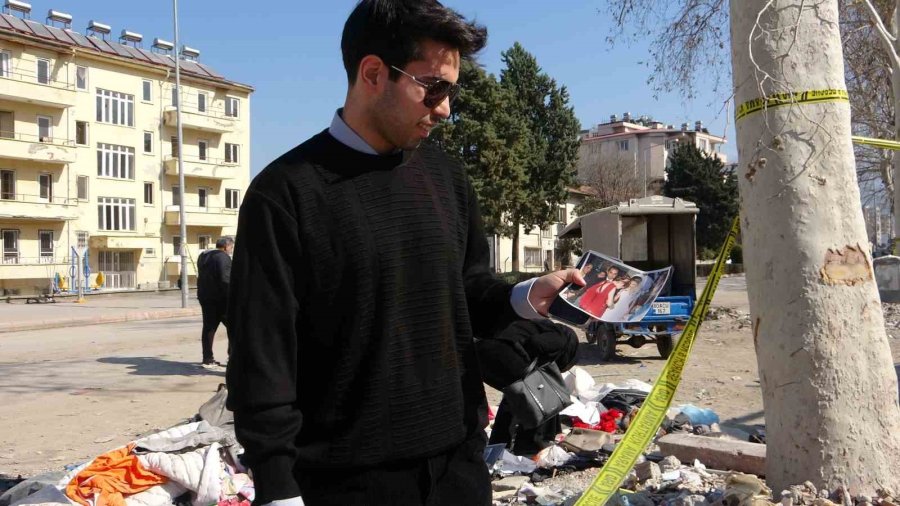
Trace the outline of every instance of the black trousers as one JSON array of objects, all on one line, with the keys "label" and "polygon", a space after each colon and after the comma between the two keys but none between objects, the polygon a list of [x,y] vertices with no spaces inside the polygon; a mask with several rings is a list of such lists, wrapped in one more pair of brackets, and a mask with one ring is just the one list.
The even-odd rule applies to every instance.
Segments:
[{"label": "black trousers", "polygon": [[490,506],[492,497],[490,478],[483,456],[485,444],[484,438],[479,437],[465,442],[460,446],[437,456],[361,470],[335,469],[301,469],[296,472],[305,506],[345,506],[349,505],[384,506]]},{"label": "black trousers", "polygon": [[226,306],[225,302],[209,301],[201,301],[202,317],[202,333],[201,337],[202,351],[202,359],[203,363],[210,363],[214,361],[213,348],[214,337],[220,323],[225,323],[225,316]]}]

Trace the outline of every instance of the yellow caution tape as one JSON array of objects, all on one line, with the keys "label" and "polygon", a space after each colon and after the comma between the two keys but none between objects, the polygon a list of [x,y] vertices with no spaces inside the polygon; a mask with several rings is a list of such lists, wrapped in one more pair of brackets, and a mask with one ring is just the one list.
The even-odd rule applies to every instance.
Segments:
[{"label": "yellow caution tape", "polygon": [[880,139],[868,138],[857,136],[852,136],[853,143],[871,146],[884,149],[896,150],[900,150],[900,142]]},{"label": "yellow caution tape", "polygon": [[575,506],[602,506],[618,491],[619,487],[635,464],[637,459],[649,445],[658,432],[681,380],[682,374],[701,323],[705,318],[721,277],[724,273],[726,262],[739,232],[739,218],[735,217],[730,231],[720,251],[716,262],[701,296],[693,310],[690,319],[658,378],[652,390],[631,423],[624,437],[591,485],[577,502]]},{"label": "yellow caution tape", "polygon": [[814,90],[798,92],[774,94],[769,96],[751,100],[740,105],[735,112],[736,122],[749,115],[767,109],[787,105],[811,103],[818,103],[844,101],[849,102],[849,96],[847,90],[831,89],[825,90]]}]

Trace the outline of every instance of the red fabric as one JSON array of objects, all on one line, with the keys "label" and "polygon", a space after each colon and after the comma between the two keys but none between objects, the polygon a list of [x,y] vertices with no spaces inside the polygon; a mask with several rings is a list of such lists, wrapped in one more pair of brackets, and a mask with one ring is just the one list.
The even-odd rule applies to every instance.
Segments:
[{"label": "red fabric", "polygon": [[611,409],[601,414],[600,422],[596,424],[589,424],[576,417],[573,420],[573,427],[604,431],[610,433],[616,433],[618,426],[618,421],[624,417],[624,413],[615,409]]},{"label": "red fabric", "polygon": [[579,303],[580,307],[588,312],[596,318],[600,318],[607,309],[607,303],[609,295],[615,288],[615,283],[608,281],[596,285],[588,290],[583,296]]}]

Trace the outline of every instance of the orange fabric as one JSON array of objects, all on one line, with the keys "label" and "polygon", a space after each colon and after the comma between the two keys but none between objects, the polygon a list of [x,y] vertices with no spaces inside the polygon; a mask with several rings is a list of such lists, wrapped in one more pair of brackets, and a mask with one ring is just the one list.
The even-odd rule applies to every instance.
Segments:
[{"label": "orange fabric", "polygon": [[124,496],[141,492],[166,482],[167,478],[155,474],[145,469],[140,463],[136,456],[132,454],[133,444],[110,452],[96,458],[70,481],[66,488],[66,493],[69,498],[84,506],[125,506]]}]

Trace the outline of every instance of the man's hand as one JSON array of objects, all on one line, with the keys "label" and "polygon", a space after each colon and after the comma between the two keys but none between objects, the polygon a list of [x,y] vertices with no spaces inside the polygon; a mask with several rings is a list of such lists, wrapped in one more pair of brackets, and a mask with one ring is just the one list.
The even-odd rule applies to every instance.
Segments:
[{"label": "man's hand", "polygon": [[580,270],[575,268],[558,271],[545,275],[537,279],[532,286],[528,296],[529,302],[536,311],[543,316],[547,316],[551,304],[563,287],[570,283],[574,283],[580,286],[585,286],[585,281]]}]

